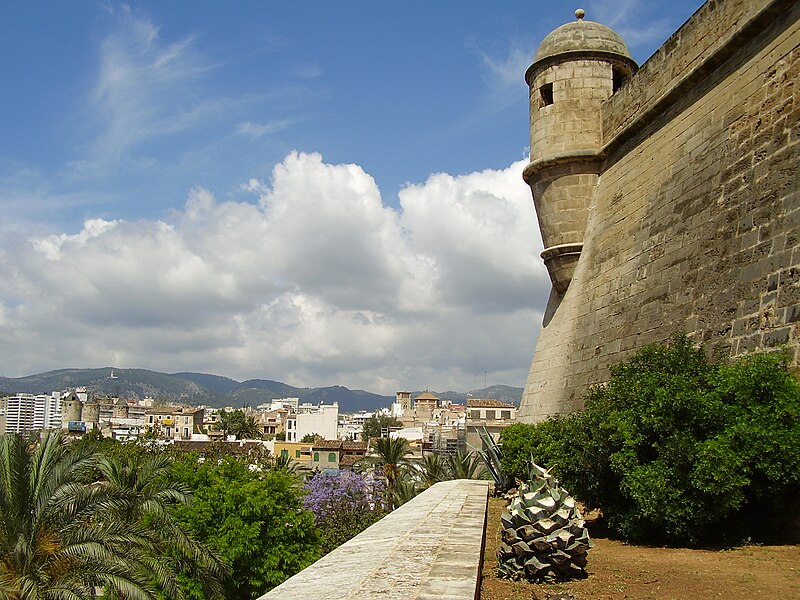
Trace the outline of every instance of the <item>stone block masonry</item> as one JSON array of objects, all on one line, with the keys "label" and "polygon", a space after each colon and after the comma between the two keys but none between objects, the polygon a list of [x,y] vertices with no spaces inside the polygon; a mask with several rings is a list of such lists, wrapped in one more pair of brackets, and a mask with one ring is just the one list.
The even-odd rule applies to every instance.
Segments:
[{"label": "stone block masonry", "polygon": [[259,600],[279,599],[284,600],[339,600],[344,598],[359,600],[465,600],[478,598],[488,500],[488,481],[456,480],[436,484],[321,559],[263,596]]},{"label": "stone block masonry", "polygon": [[591,198],[581,254],[566,292],[552,294],[523,397],[520,418],[531,422],[582,408],[582,397],[589,386],[608,380],[608,367],[643,345],[667,340],[674,332],[687,333],[719,357],[739,356],[757,349],[785,346],[797,365],[800,356],[800,4],[797,0],[717,0],[706,3],[649,61],[603,104],[600,125],[602,132],[599,175]]}]

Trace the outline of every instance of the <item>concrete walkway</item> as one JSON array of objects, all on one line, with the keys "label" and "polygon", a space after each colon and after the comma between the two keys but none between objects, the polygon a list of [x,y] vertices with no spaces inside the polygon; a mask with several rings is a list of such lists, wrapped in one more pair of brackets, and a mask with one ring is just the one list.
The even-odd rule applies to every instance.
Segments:
[{"label": "concrete walkway", "polygon": [[376,599],[389,600],[454,600],[477,599],[478,593],[488,495],[488,481],[456,480],[436,484],[344,544],[259,599],[304,600]]}]

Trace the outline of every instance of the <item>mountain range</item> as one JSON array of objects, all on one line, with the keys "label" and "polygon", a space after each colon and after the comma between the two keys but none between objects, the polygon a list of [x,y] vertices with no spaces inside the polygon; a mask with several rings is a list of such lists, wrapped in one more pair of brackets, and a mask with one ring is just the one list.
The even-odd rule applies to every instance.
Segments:
[{"label": "mountain range", "polygon": [[[129,399],[141,399],[148,397],[192,404],[203,404],[215,407],[231,406],[235,407],[256,406],[276,398],[297,397],[301,402],[326,403],[338,402],[341,412],[369,411],[388,406],[394,401],[394,396],[387,396],[336,385],[316,388],[298,387],[272,380],[254,379],[241,382],[217,375],[185,372],[170,374],[141,369],[120,369],[113,366],[93,369],[61,369],[19,378],[0,377],[0,395],[19,393],[48,394],[52,392],[83,387],[96,396],[114,396]],[[495,399],[519,405],[523,389],[504,385],[496,385],[469,392],[434,392],[441,398],[463,403],[470,397]]]}]

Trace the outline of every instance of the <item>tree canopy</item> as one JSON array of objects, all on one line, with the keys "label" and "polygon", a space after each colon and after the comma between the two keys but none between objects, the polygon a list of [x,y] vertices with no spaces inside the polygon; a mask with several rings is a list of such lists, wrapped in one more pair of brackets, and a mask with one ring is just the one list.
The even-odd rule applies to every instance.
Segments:
[{"label": "tree canopy", "polygon": [[116,597],[157,599],[162,595],[178,599],[186,597],[176,583],[179,572],[191,572],[210,598],[219,596],[219,579],[223,574],[222,564],[210,550],[195,541],[169,517],[167,506],[187,499],[181,490],[172,489],[171,483],[158,468],[128,469],[117,460],[105,461],[87,445],[70,448],[61,432],[44,431],[40,438],[29,440],[17,435],[0,436],[0,597],[21,600],[54,598],[93,599],[97,587]]},{"label": "tree canopy", "polygon": [[365,476],[351,471],[341,471],[334,473],[316,473],[305,485],[307,493],[304,499],[304,507],[314,512],[316,525],[320,529],[324,553],[329,552],[362,531],[385,515],[387,511],[384,481],[369,474]]},{"label": "tree canopy", "polygon": [[412,453],[409,443],[405,438],[379,438],[372,439],[371,446],[372,454],[362,461],[365,464],[379,467],[387,482],[387,491],[389,502],[389,506],[392,510],[398,503],[395,494],[396,483],[400,481],[403,475],[408,472],[410,464],[407,456]]},{"label": "tree canopy", "polygon": [[232,435],[239,439],[261,439],[261,432],[255,415],[249,415],[240,409],[230,411],[221,410],[219,413],[219,420],[215,425],[215,429],[223,431],[227,435]]},{"label": "tree canopy", "polygon": [[386,435],[386,431],[391,428],[399,428],[403,426],[398,419],[392,416],[383,414],[374,414],[364,421],[362,433],[362,439],[368,443],[371,439],[382,437]]},{"label": "tree canopy", "polygon": [[747,538],[769,542],[779,537],[800,489],[800,384],[787,370],[788,358],[782,353],[757,353],[730,363],[714,363],[685,337],[676,337],[671,344],[644,347],[627,361],[612,368],[609,383],[589,391],[584,412],[534,425],[513,425],[502,432],[504,467],[518,476],[532,455],[538,464],[551,465],[566,487],[589,506],[601,507],[611,529],[629,540],[676,544],[731,543]]},{"label": "tree canopy", "polygon": [[221,554],[231,565],[232,573],[227,581],[225,593],[228,598],[256,598],[310,564],[320,556],[320,545],[312,513],[302,508],[303,493],[294,476],[282,469],[271,470],[260,464],[254,466],[244,458],[224,456],[214,460],[200,461],[196,454],[188,454],[173,465],[177,477],[194,493],[193,503],[175,508],[175,517]]}]

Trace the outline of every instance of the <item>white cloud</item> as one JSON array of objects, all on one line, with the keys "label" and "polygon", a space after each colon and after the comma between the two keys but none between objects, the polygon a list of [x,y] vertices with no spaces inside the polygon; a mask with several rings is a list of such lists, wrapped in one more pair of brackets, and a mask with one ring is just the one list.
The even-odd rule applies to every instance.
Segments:
[{"label": "white cloud", "polygon": [[473,45],[473,50],[481,60],[484,71],[484,78],[493,88],[500,87],[504,88],[511,87],[518,87],[524,83],[522,76],[532,62],[535,49],[525,46],[517,42],[508,49],[508,53],[504,57],[491,56]]},{"label": "white cloud", "polygon": [[649,52],[653,50],[665,40],[681,24],[675,22],[675,15],[670,12],[663,16],[658,16],[650,4],[641,0],[596,0],[587,9],[587,18],[604,24],[612,28],[624,39],[630,50],[636,54],[638,50],[646,48]]},{"label": "white cloud", "polygon": [[500,171],[489,170],[457,177],[439,174],[401,191],[399,211],[384,205],[374,180],[357,165],[327,165],[318,154],[292,153],[274,168],[270,181],[251,180],[244,187],[258,194],[258,202],[216,200],[210,191],[196,188],[170,222],[88,219],[81,231],[12,242],[7,237],[0,248],[0,275],[7,284],[0,294],[0,356],[6,375],[21,375],[64,366],[142,367],[165,371],[206,371],[239,378],[264,377],[305,385],[339,384],[390,393],[399,388],[466,389],[474,386],[477,366],[493,381],[523,385],[550,282],[537,257],[540,245],[529,191],[521,181],[522,161]]},{"label": "white cloud", "polygon": [[237,134],[247,136],[256,139],[266,135],[272,134],[285,129],[292,125],[295,121],[288,119],[273,121],[265,123],[254,123],[250,121],[246,121],[238,124],[236,130]]},{"label": "white cloud", "polygon": [[215,67],[194,49],[195,41],[191,36],[168,44],[160,40],[159,29],[153,23],[124,6],[116,14],[118,19],[116,28],[105,37],[100,49],[98,79],[91,98],[92,119],[99,118],[103,128],[94,141],[92,156],[95,161],[117,161],[130,149],[151,138],[178,132],[199,123],[211,107],[198,92],[198,84],[202,76]]},{"label": "white cloud", "polygon": [[522,40],[516,39],[511,41],[509,46],[501,56],[478,46],[474,40],[468,41],[467,48],[479,59],[483,79],[486,84],[487,95],[485,100],[491,113],[506,109],[526,98],[526,87],[523,75],[532,62],[536,48],[530,40]]},{"label": "white cloud", "polygon": [[616,28],[638,18],[637,15],[641,13],[643,9],[641,0],[596,0],[589,5],[585,19],[600,22],[612,28]]},{"label": "white cloud", "polygon": [[318,65],[299,65],[292,68],[292,72],[298,79],[316,79],[322,76],[324,70]]}]

